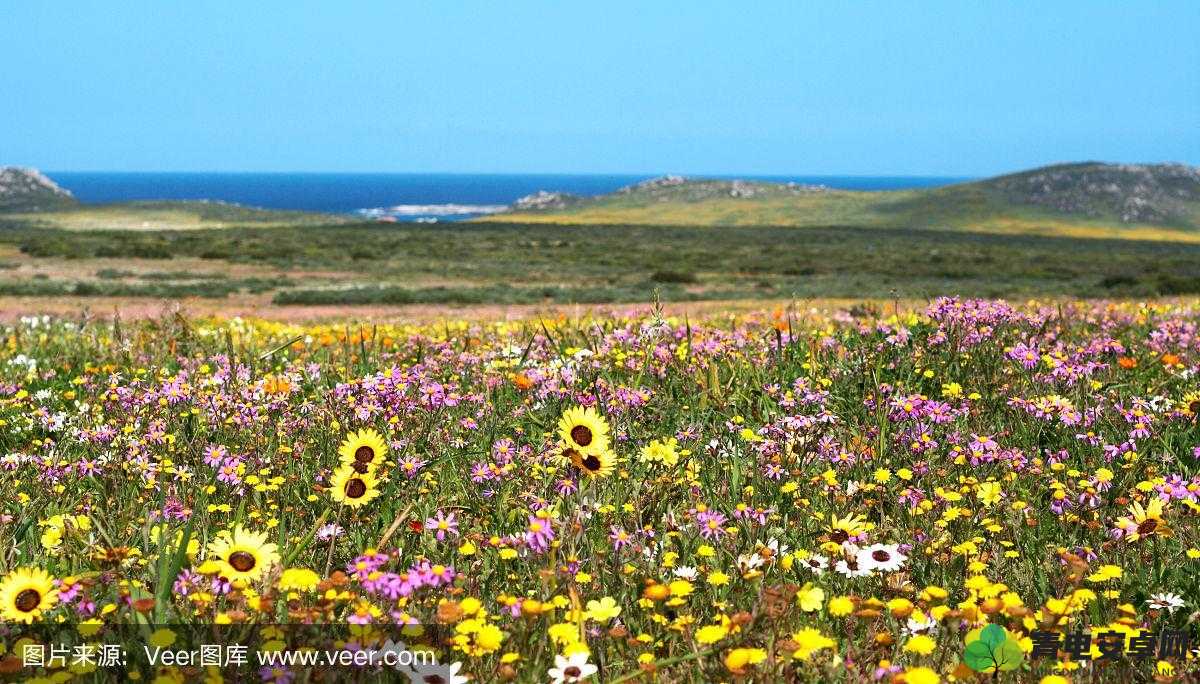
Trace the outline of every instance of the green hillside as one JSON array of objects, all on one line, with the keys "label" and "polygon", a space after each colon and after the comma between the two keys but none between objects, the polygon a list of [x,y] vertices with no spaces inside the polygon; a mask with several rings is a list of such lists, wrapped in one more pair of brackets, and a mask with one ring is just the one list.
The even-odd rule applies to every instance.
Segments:
[{"label": "green hillside", "polygon": [[546,192],[517,202],[510,212],[481,218],[486,221],[588,224],[834,226],[941,229],[1068,236],[1200,241],[1200,169],[1181,165],[1115,165],[1089,162],[1046,167],[1000,177],[930,189],[874,192],[847,191],[795,184],[693,179],[666,176],[594,198],[582,198]]}]

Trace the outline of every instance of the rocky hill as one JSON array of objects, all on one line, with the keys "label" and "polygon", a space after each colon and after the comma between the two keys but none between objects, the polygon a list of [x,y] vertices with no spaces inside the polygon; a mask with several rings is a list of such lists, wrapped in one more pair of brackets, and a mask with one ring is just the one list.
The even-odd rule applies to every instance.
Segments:
[{"label": "rocky hill", "polygon": [[822,186],[756,181],[700,179],[666,176],[635,184],[606,195],[587,198],[544,192],[522,199],[507,212],[483,220],[567,223],[616,223],[650,225],[768,225],[892,227],[1157,239],[1178,239],[1178,233],[1200,240],[1200,169],[1179,164],[1128,165],[1086,162],[1050,166],[982,180],[926,189],[869,192],[837,190]]},{"label": "rocky hill", "polygon": [[980,185],[1001,193],[1006,200],[1018,204],[1043,207],[1057,212],[1094,217],[1114,217],[1125,223],[1153,223],[1188,222],[1195,218],[1196,203],[1200,202],[1200,168],[1177,164],[1136,165],[1084,162],[1050,166],[982,181]]},{"label": "rocky hill", "polygon": [[0,211],[18,210],[23,211],[61,208],[68,205],[74,205],[76,201],[70,192],[60,187],[53,181],[35,169],[15,167],[0,167]]},{"label": "rocky hill", "polygon": [[541,190],[537,192],[520,198],[511,205],[512,211],[533,211],[562,210],[579,204],[584,198],[570,193]]}]

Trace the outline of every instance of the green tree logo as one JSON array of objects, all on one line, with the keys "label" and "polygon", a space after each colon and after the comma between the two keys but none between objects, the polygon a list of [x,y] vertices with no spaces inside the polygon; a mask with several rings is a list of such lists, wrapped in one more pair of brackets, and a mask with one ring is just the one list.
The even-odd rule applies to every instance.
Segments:
[{"label": "green tree logo", "polygon": [[964,657],[965,664],[974,671],[984,673],[1019,669],[1024,659],[1024,654],[1017,641],[1009,637],[1005,629],[992,623],[977,633],[968,633]]}]

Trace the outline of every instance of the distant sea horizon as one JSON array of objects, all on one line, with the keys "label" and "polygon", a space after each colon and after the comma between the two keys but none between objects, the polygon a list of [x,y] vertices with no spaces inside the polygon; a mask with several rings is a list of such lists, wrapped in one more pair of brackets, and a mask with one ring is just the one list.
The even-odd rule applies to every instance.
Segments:
[{"label": "distant sea horizon", "polygon": [[[459,220],[499,212],[521,197],[543,190],[594,196],[665,174],[528,174],[204,172],[49,172],[45,174],[76,197],[81,203],[96,204],[144,200],[210,200],[271,209],[298,210],[422,222]],[[934,176],[728,175],[687,175],[691,178],[735,179],[819,185],[844,190],[896,190],[933,187],[971,180],[971,178]]]}]

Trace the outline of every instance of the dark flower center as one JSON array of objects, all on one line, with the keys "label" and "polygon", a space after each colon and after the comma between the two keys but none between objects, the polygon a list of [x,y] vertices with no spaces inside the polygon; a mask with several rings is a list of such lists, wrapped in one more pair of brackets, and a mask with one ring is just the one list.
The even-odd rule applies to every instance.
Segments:
[{"label": "dark flower center", "polygon": [[587,447],[593,442],[593,435],[591,429],[583,425],[575,425],[570,431],[570,435],[573,441],[580,446]]},{"label": "dark flower center", "polygon": [[370,468],[370,464],[366,462],[362,462],[355,460],[351,465],[352,470],[359,474],[365,474]]},{"label": "dark flower center", "polygon": [[230,555],[228,563],[235,569],[240,572],[247,572],[253,569],[256,564],[256,558],[251,554],[244,551],[237,551]]},{"label": "dark flower center", "polygon": [[601,462],[599,458],[594,455],[589,455],[582,460],[583,467],[590,471],[598,471],[601,466]]},{"label": "dark flower center", "polygon": [[1200,400],[1193,400],[1189,405],[1189,410],[1194,414],[1200,414]]},{"label": "dark flower center", "polygon": [[890,560],[890,555],[887,551],[881,550],[877,550],[872,553],[872,559],[877,562],[884,562]]},{"label": "dark flower center", "polygon": [[37,591],[33,589],[26,589],[17,594],[14,604],[17,609],[22,612],[31,612],[37,608],[41,600],[41,594]]},{"label": "dark flower center", "polygon": [[354,460],[361,463],[367,463],[374,459],[375,453],[373,449],[369,446],[365,445],[358,447],[354,453]]},{"label": "dark flower center", "polygon": [[575,678],[579,677],[582,673],[581,669],[575,666],[569,666],[563,670],[563,674],[568,677]]},{"label": "dark flower center", "polygon": [[423,678],[423,682],[427,684],[445,684],[446,680],[439,675],[428,675]]},{"label": "dark flower center", "polygon": [[830,534],[830,540],[839,544],[846,542],[849,538],[849,534],[844,530],[840,529],[835,529]]},{"label": "dark flower center", "polygon": [[362,498],[367,491],[367,487],[364,481],[358,478],[354,478],[347,481],[344,487],[344,492],[347,497],[354,499]]},{"label": "dark flower center", "polygon": [[1159,522],[1155,519],[1146,519],[1137,526],[1138,533],[1143,535],[1152,533],[1157,529]]}]

